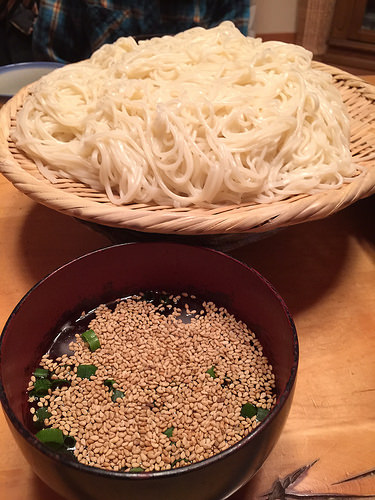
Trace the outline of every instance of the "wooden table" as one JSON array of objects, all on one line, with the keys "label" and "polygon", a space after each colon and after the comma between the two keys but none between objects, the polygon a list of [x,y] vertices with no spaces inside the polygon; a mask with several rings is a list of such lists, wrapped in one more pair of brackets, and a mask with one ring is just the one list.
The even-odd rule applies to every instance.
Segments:
[{"label": "wooden table", "polygon": [[[286,301],[294,317],[300,341],[300,364],[296,390],[291,412],[281,438],[263,467],[252,481],[232,496],[230,500],[271,499],[283,498],[282,494],[268,494],[272,491],[288,482],[287,475],[308,464],[314,464],[287,488],[287,498],[323,498],[332,498],[375,498],[375,226],[374,221],[375,197],[371,196],[326,219],[286,228],[269,237],[231,252],[233,256],[256,268],[274,284]],[[19,192],[0,175],[0,330],[19,300],[38,280],[57,267],[84,253],[111,244],[107,239],[71,218],[37,204]],[[0,409],[0,500],[62,500],[35,476],[16,446]],[[375,85],[375,76],[366,79]]]}]

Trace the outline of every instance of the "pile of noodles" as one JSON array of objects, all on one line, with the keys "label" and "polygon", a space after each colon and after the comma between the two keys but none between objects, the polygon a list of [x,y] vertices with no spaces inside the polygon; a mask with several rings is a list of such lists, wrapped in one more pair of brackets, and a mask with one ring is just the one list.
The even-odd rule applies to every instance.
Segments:
[{"label": "pile of noodles", "polygon": [[267,42],[243,36],[230,21],[211,29],[195,28],[178,34],[139,42],[130,37],[120,39],[113,44],[104,45],[87,60],[60,68],[41,79],[18,113],[13,140],[33,160],[46,178],[53,182],[58,178],[72,178],[103,192],[114,204],[151,203],[179,206],[248,202],[267,203],[301,193],[313,193],[339,187],[358,173],[352,161],[349,146],[350,120],[338,91],[332,84],[330,74],[311,68],[311,53],[296,45],[277,42]]}]

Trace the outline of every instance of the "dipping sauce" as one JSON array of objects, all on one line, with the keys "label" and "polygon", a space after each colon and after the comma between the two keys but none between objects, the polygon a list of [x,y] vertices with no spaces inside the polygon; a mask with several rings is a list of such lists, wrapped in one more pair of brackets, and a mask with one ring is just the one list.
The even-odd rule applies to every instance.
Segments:
[{"label": "dipping sauce", "polygon": [[236,443],[251,432],[268,414],[276,402],[275,379],[272,369],[255,334],[243,322],[238,320],[224,308],[187,293],[176,295],[158,291],[142,293],[105,305],[101,305],[60,332],[51,348],[42,358],[30,381],[28,389],[31,414],[39,439],[47,445],[66,453],[84,464],[109,470],[130,472],[161,471],[198,462],[217,454]]}]

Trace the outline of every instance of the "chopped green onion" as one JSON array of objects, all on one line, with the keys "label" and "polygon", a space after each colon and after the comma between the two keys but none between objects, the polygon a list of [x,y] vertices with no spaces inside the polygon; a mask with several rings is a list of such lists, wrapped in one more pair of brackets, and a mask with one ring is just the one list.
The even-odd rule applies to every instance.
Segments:
[{"label": "chopped green onion", "polygon": [[100,342],[97,336],[93,330],[89,329],[90,330],[85,331],[81,336],[88,344],[91,351],[93,352],[99,348],[101,347]]},{"label": "chopped green onion", "polygon": [[117,389],[114,389],[111,398],[113,402],[116,402],[118,398],[122,399],[124,396],[124,392]]},{"label": "chopped green onion", "polygon": [[108,379],[104,381],[104,385],[108,387],[111,391],[113,389],[113,385],[116,383],[115,380],[111,379]]},{"label": "chopped green onion", "polygon": [[171,438],[174,430],[174,427],[173,426],[168,428],[162,433],[164,434],[169,438]]},{"label": "chopped green onion", "polygon": [[51,388],[51,381],[47,379],[43,378],[40,378],[35,381],[33,390],[31,391],[31,395],[39,396],[43,396],[47,394],[49,389]]},{"label": "chopped green onion", "polygon": [[134,467],[130,469],[129,472],[135,473],[144,472],[144,469],[141,467]]},{"label": "chopped green onion", "polygon": [[46,428],[37,432],[35,436],[41,442],[54,449],[57,449],[62,447],[64,443],[64,437],[63,433],[60,429],[54,428]]},{"label": "chopped green onion", "polygon": [[217,378],[217,376],[214,369],[215,369],[215,366],[214,365],[205,372],[210,375],[213,379]]},{"label": "chopped green onion", "polygon": [[240,411],[241,416],[247,418],[251,418],[255,415],[257,414],[257,409],[253,404],[249,403],[245,403],[241,408],[241,413]]},{"label": "chopped green onion", "polygon": [[115,388],[114,387],[114,383],[115,385],[116,381],[112,379],[108,379],[104,381],[104,385],[108,387],[110,391],[113,391],[111,398],[113,402],[116,402],[118,398],[122,399],[124,397],[125,393],[122,391]]},{"label": "chopped green onion", "polygon": [[90,379],[89,378],[94,375],[97,369],[97,367],[96,366],[91,364],[89,365],[80,364],[77,368],[77,377]]},{"label": "chopped green onion", "polygon": [[48,378],[49,374],[49,371],[46,369],[38,367],[34,372],[33,374],[37,379],[40,378]]},{"label": "chopped green onion", "polygon": [[259,408],[257,410],[257,415],[256,420],[260,421],[264,420],[269,413],[269,409]]},{"label": "chopped green onion", "polygon": [[48,411],[47,407],[41,407],[36,410],[35,414],[37,418],[38,419],[36,423],[43,424],[44,424],[44,420],[49,418],[51,417],[51,413]]}]

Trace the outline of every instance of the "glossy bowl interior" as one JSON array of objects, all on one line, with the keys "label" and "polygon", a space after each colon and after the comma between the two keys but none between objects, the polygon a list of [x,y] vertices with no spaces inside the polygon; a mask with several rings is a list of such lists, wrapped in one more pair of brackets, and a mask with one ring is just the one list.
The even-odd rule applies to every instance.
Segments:
[{"label": "glossy bowl interior", "polygon": [[[100,500],[104,498],[138,500],[158,499],[201,500],[214,500],[226,498],[244,484],[259,470],[278,439],[290,409],[298,364],[298,341],[293,321],[283,301],[270,284],[254,270],[228,256],[214,250],[171,243],[131,243],[105,248],[81,257],[58,269],[36,285],[18,304],[8,320],[0,340],[0,397],[7,419],[16,441],[37,475],[52,488],[66,498]],[[168,471],[136,474],[106,471],[74,462],[42,446],[27,429],[26,422],[28,411],[25,391],[30,375],[49,346],[57,329],[70,319],[79,316],[82,310],[89,311],[98,305],[143,290],[165,290],[177,293],[184,291],[197,294],[224,306],[253,329],[261,342],[275,372],[278,398],[276,406],[254,432],[227,450],[204,461]]]}]

